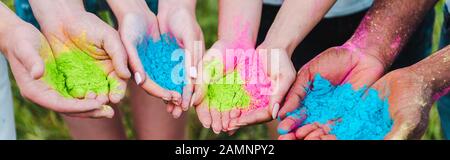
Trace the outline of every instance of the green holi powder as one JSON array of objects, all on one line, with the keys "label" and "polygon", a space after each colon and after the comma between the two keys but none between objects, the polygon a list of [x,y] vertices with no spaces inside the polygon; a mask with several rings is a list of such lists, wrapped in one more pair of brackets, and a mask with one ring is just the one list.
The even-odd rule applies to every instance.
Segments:
[{"label": "green holi powder", "polygon": [[208,86],[207,95],[209,106],[215,108],[221,112],[225,111],[229,111],[234,108],[244,109],[249,107],[250,103],[250,97],[244,88],[244,83],[240,75],[236,70],[222,77],[221,71],[222,67],[216,67],[222,63],[215,61],[208,65],[207,68],[213,80]]},{"label": "green holi powder", "polygon": [[116,80],[108,79],[107,75],[97,63],[95,59],[86,54],[81,51],[77,50],[73,50],[61,53],[55,60],[50,60],[46,61],[46,71],[44,79],[48,83],[56,90],[65,97],[84,97],[86,93],[91,92],[98,94],[104,94],[108,93],[110,86],[114,90],[118,89],[119,84]]}]

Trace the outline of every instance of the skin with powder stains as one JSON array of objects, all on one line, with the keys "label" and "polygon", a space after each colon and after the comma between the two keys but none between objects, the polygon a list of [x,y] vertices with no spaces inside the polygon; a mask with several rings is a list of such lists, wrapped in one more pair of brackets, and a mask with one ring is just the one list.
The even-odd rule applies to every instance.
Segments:
[{"label": "skin with powder stains", "polygon": [[[117,103],[124,97],[126,86],[126,81],[131,75],[128,70],[126,53],[119,36],[118,32],[109,26],[94,15],[87,12],[79,11],[78,5],[71,1],[71,5],[61,1],[39,1],[41,2],[31,1],[30,3],[45,36],[48,40],[56,63],[56,69],[65,76],[65,87],[68,89],[67,94],[60,92],[63,94],[80,99],[90,97],[104,103],[112,102]],[[50,12],[41,8],[57,7],[58,5],[68,7],[68,11],[64,11],[61,15],[56,17],[50,16],[44,16]],[[78,62],[70,60],[71,59],[78,59]],[[98,78],[89,78],[89,76],[96,77]],[[78,20],[83,18],[83,21]]]},{"label": "skin with powder stains", "polygon": [[291,112],[297,108],[305,95],[304,88],[306,88],[308,82],[313,81],[312,76],[318,74],[331,81],[332,85],[339,85],[345,83],[351,83],[355,90],[364,86],[370,86],[383,76],[390,66],[399,52],[427,12],[434,5],[435,1],[415,1],[401,0],[393,1],[385,0],[375,1],[375,2],[364,18],[360,25],[351,39],[341,46],[328,49],[320,54],[300,69],[295,84],[286,98],[285,104],[280,111],[279,116],[282,121],[277,128],[284,130],[295,132],[291,126],[295,125],[299,119],[285,118],[287,113]]}]

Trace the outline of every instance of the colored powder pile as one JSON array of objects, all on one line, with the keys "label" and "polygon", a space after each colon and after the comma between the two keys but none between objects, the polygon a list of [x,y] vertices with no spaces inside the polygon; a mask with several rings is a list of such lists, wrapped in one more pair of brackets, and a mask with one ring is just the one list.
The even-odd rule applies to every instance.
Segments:
[{"label": "colored powder pile", "polygon": [[223,64],[218,61],[214,61],[207,65],[206,68],[213,80],[213,81],[208,87],[207,97],[209,102],[209,106],[213,107],[221,111],[228,111],[237,108],[243,110],[243,112],[259,108],[267,107],[269,103],[271,91],[271,82],[261,67],[260,63],[256,58],[257,53],[249,57],[254,59],[247,59],[242,56],[238,58],[239,67],[233,70],[234,71],[225,75],[223,73]]},{"label": "colored powder pile", "polygon": [[208,90],[207,95],[209,106],[216,108],[219,112],[225,111],[229,111],[235,108],[244,109],[248,108],[250,104],[250,97],[246,91],[244,90],[243,83],[242,79],[237,71],[233,71],[233,72],[228,74],[220,79],[208,85]]},{"label": "colored powder pile", "polygon": [[334,122],[331,126],[330,134],[334,135],[341,140],[382,140],[391,129],[393,121],[390,117],[388,109],[389,105],[387,100],[380,100],[378,91],[371,88],[363,88],[357,91],[353,90],[351,84],[346,84],[338,86],[334,86],[327,80],[318,75],[316,75],[311,87],[307,89],[307,93],[301,107],[293,112],[288,114],[288,116],[295,116],[298,118],[306,114],[306,118],[300,126],[317,122],[321,124],[326,124],[333,120]]},{"label": "colored powder pile", "polygon": [[169,90],[176,91],[181,94],[186,82],[185,75],[184,56],[184,52],[177,43],[175,38],[166,34],[162,34],[160,40],[154,41],[152,37],[148,36],[139,44],[137,46],[138,54],[142,64],[146,72],[152,80],[160,86],[164,88]]},{"label": "colored powder pile", "polygon": [[109,80],[106,74],[102,68],[96,63],[95,59],[81,51],[77,50],[71,50],[71,51],[60,53],[54,60],[52,59],[46,60],[46,71],[44,79],[47,82],[56,90],[61,94],[66,97],[75,97],[79,98],[84,97],[87,93],[92,92],[98,94],[104,94],[108,93],[110,87],[115,91],[118,86],[118,82],[115,80]]}]

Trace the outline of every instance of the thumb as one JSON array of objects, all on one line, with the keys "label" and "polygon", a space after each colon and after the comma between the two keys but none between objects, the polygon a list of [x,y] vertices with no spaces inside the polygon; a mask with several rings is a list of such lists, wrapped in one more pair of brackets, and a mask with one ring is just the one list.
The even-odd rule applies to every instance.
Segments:
[{"label": "thumb", "polygon": [[22,43],[23,45],[15,51],[14,55],[23,65],[29,73],[32,78],[35,79],[39,79],[43,76],[44,72],[44,62],[39,52],[41,51],[42,52],[47,50],[41,49],[42,50],[37,49],[30,44],[28,43]]}]

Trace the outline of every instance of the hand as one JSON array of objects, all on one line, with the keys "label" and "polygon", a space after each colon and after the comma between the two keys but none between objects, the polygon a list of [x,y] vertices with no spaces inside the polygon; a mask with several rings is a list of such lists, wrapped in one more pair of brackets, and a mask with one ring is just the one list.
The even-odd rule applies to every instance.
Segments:
[{"label": "hand", "polygon": [[205,50],[202,30],[197,22],[195,14],[195,1],[189,0],[179,1],[181,0],[169,0],[165,1],[160,1],[159,6],[159,11],[157,17],[159,24],[159,28],[161,33],[170,33],[177,41],[181,48],[185,49],[185,63],[187,82],[183,89],[182,101],[181,106],[177,106],[173,108],[168,108],[168,112],[172,112],[173,116],[177,118],[181,116],[182,111],[187,111],[191,105],[191,98],[193,94],[194,86],[193,82],[197,76],[196,73],[196,68],[199,61],[202,57],[204,50]]},{"label": "hand", "polygon": [[[93,14],[83,11],[73,11],[73,12],[60,15],[56,15],[53,17],[41,17],[39,22],[42,28],[43,33],[47,38],[53,51],[53,55],[56,61],[63,55],[68,53],[73,55],[73,51],[77,51],[77,53],[86,54],[94,59],[95,63],[103,70],[103,74],[107,80],[107,89],[106,93],[95,93],[97,91],[77,90],[78,85],[74,85],[72,90],[76,90],[76,93],[70,93],[72,97],[81,98],[94,98],[103,103],[109,103],[107,102],[117,103],[124,97],[126,88],[126,82],[130,75],[127,66],[127,58],[126,53],[119,36],[117,32]],[[79,73],[74,74],[64,73],[66,78],[67,79],[79,76]],[[66,85],[69,83],[66,79]],[[83,73],[87,74],[91,73]]]},{"label": "hand", "polygon": [[1,31],[0,38],[0,48],[8,60],[13,74],[22,95],[22,96],[43,107],[60,113],[76,117],[95,118],[110,118],[113,116],[113,112],[111,108],[94,99],[78,99],[66,98],[62,96],[45,82],[43,76],[45,73],[43,57],[47,57],[47,60],[53,60],[52,52],[48,43],[44,36],[35,28],[30,24],[23,22],[18,22]]},{"label": "hand", "polygon": [[301,102],[305,96],[305,90],[308,86],[308,82],[314,81],[313,77],[318,74],[327,79],[334,85],[338,85],[346,83],[351,83],[356,90],[364,86],[370,86],[384,74],[386,64],[383,59],[376,56],[376,52],[367,49],[363,50],[356,47],[350,43],[346,43],[345,45],[328,49],[316,57],[308,63],[298,72],[296,81],[287,96],[285,104],[280,111],[279,116],[282,120],[279,125],[278,129],[281,134],[288,133],[299,127],[303,119],[291,116],[286,118],[286,114],[293,111],[300,106]]},{"label": "hand", "polygon": [[[292,84],[295,80],[295,69],[285,49],[281,49],[278,47],[273,47],[264,43],[257,48],[258,58],[253,58],[250,63],[254,65],[249,67],[256,67],[262,65],[263,70],[262,72],[266,74],[271,85],[271,90],[269,94],[270,98],[268,105],[261,108],[258,108],[244,112],[237,117],[233,117],[230,121],[228,128],[226,127],[224,128],[232,133],[239,128],[244,126],[262,123],[270,121],[276,118],[280,109],[280,105],[283,101],[286,94],[289,90]],[[260,78],[259,75],[247,75],[252,79],[256,78]],[[254,86],[259,88],[261,86]],[[225,117],[223,120],[227,120]],[[244,66],[238,66],[241,67],[246,67]]]},{"label": "hand", "polygon": [[[257,51],[250,49],[244,50],[240,48],[233,50],[228,46],[235,46],[223,41],[217,41],[205,56],[199,66],[200,73],[202,82],[197,83],[195,95],[196,99],[197,113],[202,124],[208,129],[211,125],[214,132],[218,134],[222,131],[232,133],[240,127],[268,121],[272,120],[278,113],[279,106],[285,94],[294,80],[295,70],[287,55],[283,52],[267,52],[261,48]],[[227,104],[216,104],[209,99],[210,85],[216,83],[230,85],[225,75],[228,75],[235,70],[241,79],[234,83],[244,92],[242,95],[233,91],[221,91],[223,95],[228,94],[234,95],[241,100],[247,95],[249,97],[247,106],[222,106]],[[226,79],[227,82],[217,81],[220,79]]]},{"label": "hand", "polygon": [[[386,135],[385,139],[390,140],[420,139],[427,127],[429,112],[434,101],[433,96],[433,92],[430,85],[428,85],[422,78],[409,68],[404,68],[392,72],[383,77],[375,83],[372,87],[380,92],[380,98],[387,97],[389,104],[389,111],[394,123],[391,131]],[[314,124],[308,124],[297,129],[295,133],[280,136],[280,139],[285,139],[326,140],[334,140],[337,138],[333,135],[329,134],[331,124],[322,125]]]}]

